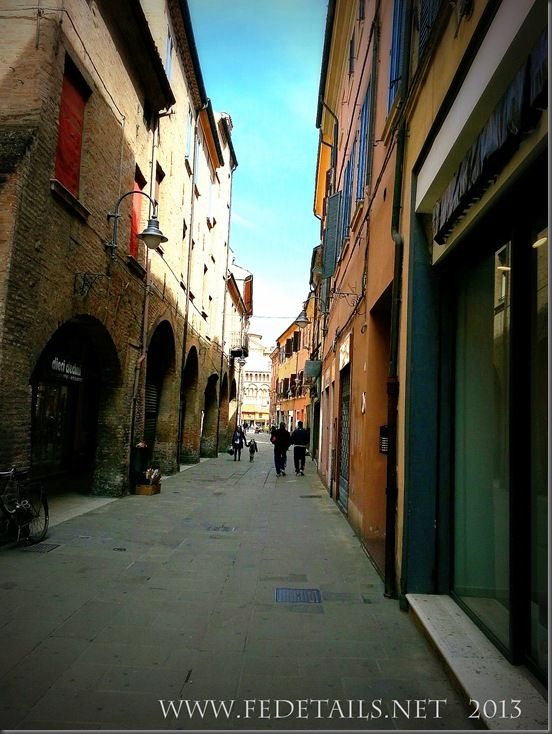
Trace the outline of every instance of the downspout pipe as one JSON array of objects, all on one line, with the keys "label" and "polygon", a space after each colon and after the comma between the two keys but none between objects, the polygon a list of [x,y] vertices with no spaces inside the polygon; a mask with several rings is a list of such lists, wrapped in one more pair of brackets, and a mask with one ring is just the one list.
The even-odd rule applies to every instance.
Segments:
[{"label": "downspout pipe", "polygon": [[[395,245],[390,336],[390,354],[387,387],[387,409],[388,443],[386,482],[386,522],[384,596],[397,599],[397,584],[395,559],[396,547],[398,485],[397,468],[397,440],[398,430],[397,421],[399,390],[398,360],[400,329],[400,320],[404,243],[400,228],[406,130],[406,120],[403,114],[397,136],[391,229],[391,236]],[[411,5],[406,2],[403,30],[400,100],[401,111],[404,110],[408,88],[408,80],[410,49]]]},{"label": "downspout pipe", "polygon": [[198,128],[198,123],[200,112],[207,108],[210,100],[206,99],[202,106],[196,111],[194,128],[193,151],[194,156],[192,170],[190,203],[191,201],[188,246],[188,251],[186,275],[186,292],[183,341],[182,348],[181,376],[177,436],[177,466],[180,467],[180,463],[182,446],[185,387],[184,380],[186,361],[187,340],[189,320],[190,286],[194,213],[194,187],[197,173],[198,159],[197,150]]}]

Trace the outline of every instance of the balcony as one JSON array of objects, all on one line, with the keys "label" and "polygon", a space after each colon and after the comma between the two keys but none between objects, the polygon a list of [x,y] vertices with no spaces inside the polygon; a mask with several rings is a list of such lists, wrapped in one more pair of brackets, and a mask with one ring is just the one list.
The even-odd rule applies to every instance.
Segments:
[{"label": "balcony", "polygon": [[232,334],[230,345],[231,343],[230,352],[230,357],[241,357],[245,358],[249,356],[248,343],[248,335],[240,332],[236,332]]}]

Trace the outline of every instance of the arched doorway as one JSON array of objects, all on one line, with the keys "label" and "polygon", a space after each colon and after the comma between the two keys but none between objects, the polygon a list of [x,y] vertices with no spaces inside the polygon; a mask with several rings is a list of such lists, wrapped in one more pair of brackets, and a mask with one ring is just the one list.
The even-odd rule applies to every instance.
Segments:
[{"label": "arched doorway", "polygon": [[201,435],[200,452],[200,457],[216,457],[217,445],[218,398],[217,391],[218,374],[212,374],[208,379],[204,394],[203,422]]},{"label": "arched doorway", "polygon": [[197,347],[192,346],[188,353],[183,373],[183,394],[181,444],[180,459],[181,463],[188,464],[198,463],[199,459],[200,437],[200,425],[201,421],[198,400],[198,378],[199,372]]},{"label": "arched doorway", "polygon": [[121,438],[121,424],[128,413],[117,388],[120,384],[121,374],[118,356],[110,335],[100,322],[88,315],[69,320],[57,330],[46,345],[37,361],[30,380],[32,391],[31,435],[31,461],[34,473],[44,479],[50,492],[67,489],[100,494],[120,494],[126,489],[126,475],[120,468],[126,464],[128,448]]},{"label": "arched doorway", "polygon": [[227,374],[225,374],[222,381],[219,398],[219,406],[218,429],[219,433],[218,442],[218,451],[225,451],[230,442],[230,437],[228,434],[229,408],[229,401],[228,378]]},{"label": "arched doorway", "polygon": [[152,463],[158,464],[164,473],[173,473],[176,469],[174,460],[175,452],[175,442],[174,427],[177,423],[176,411],[177,401],[177,384],[175,370],[175,344],[173,330],[168,321],[164,320],[156,327],[149,344],[148,348],[145,393],[144,438],[149,450],[149,456]]},{"label": "arched doorway", "polygon": [[227,434],[229,439],[230,440],[235,428],[237,417],[237,384],[235,378],[232,378],[230,387],[229,406],[227,430]]}]

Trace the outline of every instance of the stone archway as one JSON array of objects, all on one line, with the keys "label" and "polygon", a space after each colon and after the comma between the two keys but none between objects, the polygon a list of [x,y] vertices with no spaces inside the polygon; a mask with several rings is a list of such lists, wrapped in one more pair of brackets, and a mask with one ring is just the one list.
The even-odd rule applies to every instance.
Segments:
[{"label": "stone archway", "polygon": [[163,320],[155,329],[148,346],[145,393],[144,437],[149,449],[151,463],[158,464],[163,473],[173,473],[176,469],[174,458],[176,451],[174,428],[177,422],[176,409],[178,402],[178,387],[175,366],[175,343],[173,330],[168,320]]},{"label": "stone archway", "polygon": [[203,420],[200,447],[200,457],[216,457],[217,453],[217,432],[218,410],[217,388],[218,378],[218,374],[212,374],[208,379],[204,394]]},{"label": "stone archway", "polygon": [[229,404],[228,418],[227,429],[228,436],[231,437],[235,429],[237,418],[237,411],[238,407],[237,402],[237,384],[235,378],[232,379],[230,387]]},{"label": "stone archway", "polygon": [[118,355],[110,334],[96,318],[83,315],[71,319],[58,328],[40,354],[30,378],[32,393],[31,430],[31,461],[35,474],[43,477],[49,490],[75,489],[103,495],[120,495],[126,491],[128,472],[128,447],[121,428],[130,412],[120,389],[121,371]]},{"label": "stone archway", "polygon": [[192,464],[199,462],[200,448],[200,436],[201,414],[198,401],[199,372],[198,355],[196,347],[192,346],[188,352],[183,373],[183,390],[182,421],[180,461],[185,464]]},{"label": "stone archway", "polygon": [[218,427],[219,432],[218,451],[225,451],[230,442],[231,438],[228,431],[229,415],[229,401],[228,378],[227,374],[225,374],[222,381],[219,398],[219,408]]}]

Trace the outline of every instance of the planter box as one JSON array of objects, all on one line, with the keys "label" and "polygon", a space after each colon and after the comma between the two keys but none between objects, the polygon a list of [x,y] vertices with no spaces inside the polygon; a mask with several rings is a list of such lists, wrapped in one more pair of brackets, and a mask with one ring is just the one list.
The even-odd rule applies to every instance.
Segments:
[{"label": "planter box", "polygon": [[161,487],[160,483],[156,484],[140,484],[136,485],[135,490],[135,494],[140,495],[152,495],[160,493]]}]

